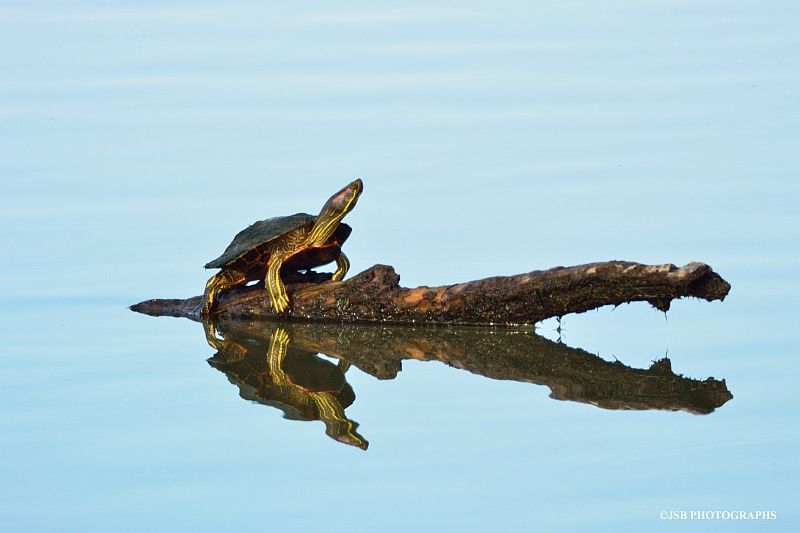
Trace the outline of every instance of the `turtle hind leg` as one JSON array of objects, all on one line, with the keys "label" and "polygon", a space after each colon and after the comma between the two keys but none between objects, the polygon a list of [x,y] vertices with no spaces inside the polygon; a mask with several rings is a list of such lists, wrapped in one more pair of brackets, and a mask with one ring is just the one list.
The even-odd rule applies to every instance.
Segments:
[{"label": "turtle hind leg", "polygon": [[350,263],[348,259],[344,253],[340,253],[340,255],[336,259],[337,269],[332,278],[333,281],[339,281],[343,280],[350,267]]},{"label": "turtle hind leg", "polygon": [[246,282],[246,276],[241,271],[233,270],[223,269],[208,280],[203,297],[204,305],[201,311],[201,315],[208,316],[216,311],[219,295],[221,291],[240,284]]}]

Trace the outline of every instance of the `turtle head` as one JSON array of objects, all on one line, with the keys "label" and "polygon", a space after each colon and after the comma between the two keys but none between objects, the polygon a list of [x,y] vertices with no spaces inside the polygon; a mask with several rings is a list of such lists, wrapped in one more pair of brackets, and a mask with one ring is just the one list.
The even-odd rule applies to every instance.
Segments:
[{"label": "turtle head", "polygon": [[321,246],[327,241],[337,228],[339,223],[344,217],[348,213],[354,208],[359,197],[363,190],[363,184],[361,180],[357,179],[333,195],[325,204],[320,212],[308,238],[308,246]]}]

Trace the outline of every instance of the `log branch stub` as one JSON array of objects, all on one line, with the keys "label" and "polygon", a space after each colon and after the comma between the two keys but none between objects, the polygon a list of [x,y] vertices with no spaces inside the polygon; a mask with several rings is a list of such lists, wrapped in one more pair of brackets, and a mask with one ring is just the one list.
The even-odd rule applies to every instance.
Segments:
[{"label": "log branch stub", "polygon": [[[666,313],[673,299],[687,297],[701,298],[709,301],[724,300],[731,286],[706,264],[693,262],[679,268],[671,264],[653,266],[621,261],[612,261],[569,267],[560,267],[513,276],[488,278],[449,286],[404,288],[399,285],[400,277],[391,266],[376,265],[347,280],[288,284],[287,289],[290,299],[289,312],[281,317],[276,316],[269,303],[268,295],[262,284],[228,291],[221,295],[218,310],[221,315],[232,317],[285,318],[297,320],[378,323],[411,323],[489,325],[533,324],[549,318],[582,312],[608,305],[645,301]],[[197,319],[202,302],[200,296],[184,300],[151,300],[132,306],[133,310],[153,315],[183,316]]]}]

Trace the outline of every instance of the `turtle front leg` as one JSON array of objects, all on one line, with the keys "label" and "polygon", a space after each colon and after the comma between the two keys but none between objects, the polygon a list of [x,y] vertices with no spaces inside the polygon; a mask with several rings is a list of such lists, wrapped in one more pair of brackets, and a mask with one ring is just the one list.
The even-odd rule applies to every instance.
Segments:
[{"label": "turtle front leg", "polygon": [[333,274],[332,279],[334,281],[339,281],[343,280],[350,267],[350,263],[348,259],[344,253],[340,253],[336,260],[337,268],[336,272]]},{"label": "turtle front leg", "polygon": [[208,316],[213,313],[216,309],[219,294],[223,290],[245,282],[246,278],[243,273],[235,270],[229,270],[223,269],[208,280],[204,293],[204,305],[201,311],[201,316]]},{"label": "turtle front leg", "polygon": [[276,313],[280,314],[288,307],[289,299],[283,282],[280,277],[280,270],[284,260],[289,256],[282,254],[273,254],[265,279],[265,282],[269,290],[270,296],[271,304]]}]

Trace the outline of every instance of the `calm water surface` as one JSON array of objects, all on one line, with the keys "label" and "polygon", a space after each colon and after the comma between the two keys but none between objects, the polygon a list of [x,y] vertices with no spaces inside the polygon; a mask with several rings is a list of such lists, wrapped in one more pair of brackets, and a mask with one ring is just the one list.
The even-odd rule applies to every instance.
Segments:
[{"label": "calm water surface", "polygon": [[[796,531],[800,529],[800,55],[797,4],[788,1],[699,5],[693,3],[304,4],[300,7],[231,3],[0,4],[0,522],[4,531]],[[477,374],[472,362],[394,360],[394,378],[355,362],[342,377],[335,356],[312,359],[300,333],[290,331],[293,380],[312,379],[321,386],[344,379],[355,396],[336,399],[369,446],[366,452],[326,436],[326,423],[302,419],[302,408],[264,398],[246,387],[266,364],[274,332],[270,325],[246,338],[254,368],[208,364],[221,347],[208,344],[203,325],[184,319],[141,316],[126,307],[149,298],[184,298],[201,292],[208,275],[201,267],[252,221],[300,211],[315,212],[333,192],[358,177],[366,190],[347,221],[355,230],[345,246],[354,274],[374,264],[393,264],[405,286],[430,285],[613,259],[678,264],[708,262],[733,288],[724,302],[676,301],[666,317],[643,303],[564,317],[561,342],[604,368],[616,360],[638,370],[668,356],[675,374],[724,382],[733,397],[713,410],[612,409],[590,395],[568,398],[539,374],[522,380]],[[776,520],[660,520],[661,511],[776,511]],[[530,330],[483,332],[493,342],[501,336],[535,338]],[[555,321],[537,324],[536,334],[558,341]]]}]

